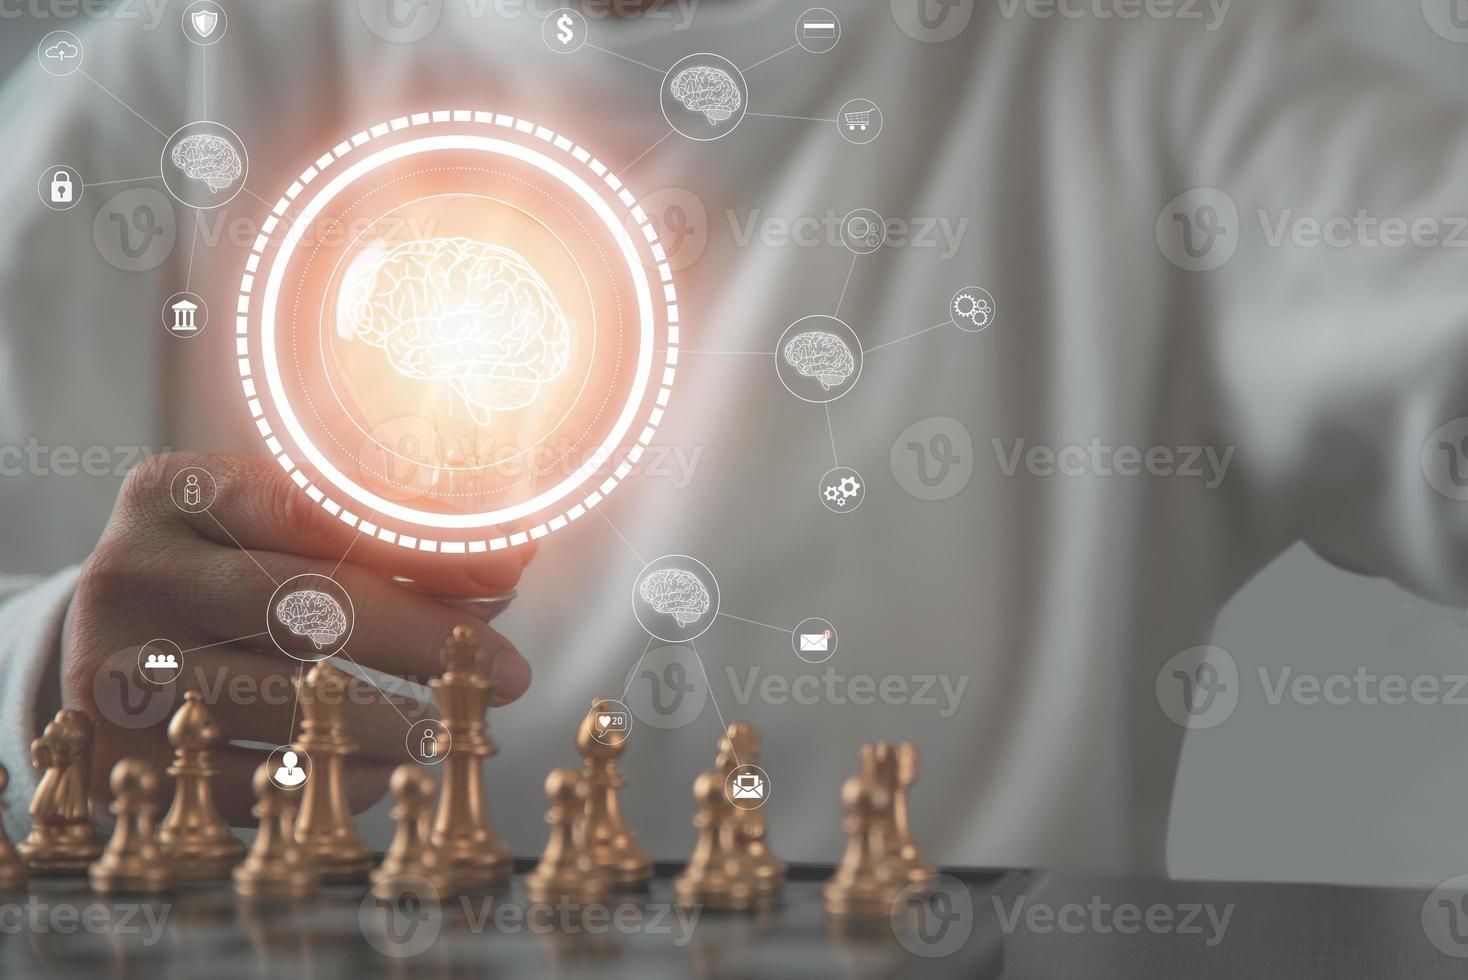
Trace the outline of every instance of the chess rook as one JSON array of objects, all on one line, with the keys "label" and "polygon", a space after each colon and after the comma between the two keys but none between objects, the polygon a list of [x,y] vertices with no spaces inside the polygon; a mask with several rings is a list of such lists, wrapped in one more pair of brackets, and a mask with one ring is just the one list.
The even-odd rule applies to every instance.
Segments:
[{"label": "chess rook", "polygon": [[140,759],[127,758],[118,762],[111,771],[110,784],[114,799],[110,809],[116,818],[113,833],[103,853],[89,868],[88,877],[93,890],[102,893],[162,893],[172,890],[176,882],[173,865],[155,839],[156,797],[160,788],[160,779],[155,767]]},{"label": "chess rook", "polygon": [[168,727],[168,737],[175,751],[175,760],[166,772],[176,780],[172,804],[157,832],[158,842],[174,865],[178,878],[185,881],[227,878],[231,870],[245,857],[245,846],[233,835],[214,804],[211,782],[218,772],[213,763],[212,746],[218,741],[219,731],[199,691],[187,691],[184,704],[175,714]]},{"label": "chess rook", "polygon": [[365,879],[373,861],[372,847],[358,833],[344,792],[345,759],[357,750],[357,744],[347,733],[344,718],[348,677],[327,660],[316,664],[296,683],[303,719],[301,733],[295,744],[312,759],[312,772],[304,785],[294,835],[327,882],[351,882]]},{"label": "chess rook", "polygon": [[283,901],[310,897],[319,891],[320,875],[304,849],[296,842],[294,831],[299,791],[282,789],[271,780],[272,767],[268,761],[256,769],[252,786],[257,802],[253,812],[259,820],[259,829],[244,862],[234,869],[232,875],[235,892],[242,897],[267,901]]},{"label": "chess rook", "polygon": [[620,811],[619,789],[627,783],[620,769],[619,760],[625,749],[625,738],[609,743],[595,739],[592,728],[596,714],[595,705],[582,722],[576,737],[576,748],[583,758],[583,773],[587,787],[582,834],[592,863],[615,888],[630,889],[647,886],[653,876],[653,858],[640,846]]},{"label": "chess rook", "polygon": [[583,815],[588,795],[588,784],[582,776],[570,769],[557,769],[550,772],[545,784],[545,792],[550,805],[545,820],[552,828],[539,864],[525,878],[526,895],[533,902],[557,905],[581,906],[603,904],[607,899],[611,886],[606,876],[596,868],[585,842]]},{"label": "chess rook", "polygon": [[475,671],[479,652],[469,628],[457,627],[442,653],[445,673],[430,681],[445,729],[450,733],[452,747],[443,764],[444,773],[439,803],[430,834],[430,845],[440,852],[459,884],[466,889],[484,888],[507,880],[514,860],[491,824],[486,795],[483,762],[498,751],[488,734],[486,716],[494,689],[493,684]]},{"label": "chess rook", "polygon": [[[763,898],[774,897],[782,890],[787,874],[786,865],[771,852],[766,841],[766,826],[763,807],[743,808],[733,806],[725,826],[725,848],[755,885],[757,893]],[[714,769],[721,775],[725,788],[734,770],[741,765],[757,765],[761,758],[762,742],[757,729],[748,723],[736,722],[729,725],[725,735],[720,738]]]},{"label": "chess rook", "polygon": [[73,709],[62,709],[31,746],[33,764],[42,775],[28,811],[31,824],[28,836],[16,847],[35,876],[82,875],[102,853],[103,843],[93,827],[89,785],[94,737],[94,724],[86,714]]},{"label": "chess rook", "polygon": [[725,824],[734,808],[725,795],[725,784],[718,771],[702,772],[695,780],[692,792],[698,809],[693,824],[699,829],[699,837],[687,866],[673,881],[673,891],[678,905],[689,908],[699,906],[721,910],[745,910],[753,907],[757,898],[755,887],[725,848]]},{"label": "chess rook", "polygon": [[[410,895],[436,902],[455,894],[456,886],[452,873],[444,866],[441,856],[427,841],[427,818],[436,786],[434,776],[416,765],[404,764],[395,769],[390,780],[390,789],[396,801],[390,816],[396,821],[396,832],[381,865],[371,872],[372,894],[386,901],[397,901]],[[428,882],[430,895],[423,895],[422,882]]]},{"label": "chess rook", "polygon": [[24,888],[29,879],[29,869],[8,837],[3,827],[3,816],[7,808],[4,798],[9,785],[9,772],[0,764],[0,893],[17,891]]},{"label": "chess rook", "polygon": [[886,848],[883,831],[891,811],[891,796],[881,784],[862,775],[847,780],[841,793],[846,816],[843,826],[848,835],[848,844],[839,865],[822,890],[825,907],[831,916],[844,919],[879,919],[887,916],[904,883],[895,876],[885,860]]}]

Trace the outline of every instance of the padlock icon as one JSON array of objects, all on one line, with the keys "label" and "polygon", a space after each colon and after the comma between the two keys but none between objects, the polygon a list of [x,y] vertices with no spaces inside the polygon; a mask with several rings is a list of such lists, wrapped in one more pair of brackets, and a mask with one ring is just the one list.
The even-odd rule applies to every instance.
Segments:
[{"label": "padlock icon", "polygon": [[51,202],[55,204],[67,204],[73,201],[73,186],[70,174],[63,170],[58,170],[53,176],[51,184]]}]

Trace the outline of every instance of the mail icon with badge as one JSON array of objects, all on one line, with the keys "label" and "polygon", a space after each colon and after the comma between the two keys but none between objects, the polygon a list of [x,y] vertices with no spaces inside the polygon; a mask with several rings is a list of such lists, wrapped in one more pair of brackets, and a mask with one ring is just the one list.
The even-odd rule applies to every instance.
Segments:
[{"label": "mail icon with badge", "polygon": [[762,800],[765,795],[765,781],[758,773],[745,773],[736,775],[733,781],[732,794],[732,799],[737,800],[741,799]]},{"label": "mail icon with badge", "polygon": [[815,633],[803,633],[799,635],[799,646],[800,652],[829,652],[830,631]]}]

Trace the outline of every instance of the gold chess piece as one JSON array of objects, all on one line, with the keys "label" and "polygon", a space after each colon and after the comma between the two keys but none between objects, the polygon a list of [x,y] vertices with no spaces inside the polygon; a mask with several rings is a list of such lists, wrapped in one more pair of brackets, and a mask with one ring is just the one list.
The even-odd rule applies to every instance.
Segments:
[{"label": "gold chess piece", "polygon": [[896,746],[886,742],[864,745],[861,749],[861,774],[884,788],[891,801],[891,807],[882,819],[883,860],[893,875],[905,884],[921,885],[932,882],[937,870],[923,857],[911,835],[908,806],[908,791],[918,774],[916,747],[909,743]]},{"label": "gold chess piece", "polygon": [[[726,826],[726,848],[739,864],[745,874],[753,880],[758,894],[763,898],[773,897],[782,890],[787,874],[787,866],[771,852],[766,841],[766,825],[763,807],[743,808],[734,806]],[[729,725],[725,735],[720,738],[714,770],[722,776],[726,789],[732,772],[742,764],[756,765],[760,762],[762,743],[758,730],[746,722],[736,722]]]},{"label": "gold chess piece", "polygon": [[716,770],[697,776],[693,786],[693,795],[698,808],[693,822],[700,832],[694,851],[685,869],[673,879],[673,891],[678,904],[685,907],[702,906],[713,909],[745,910],[755,906],[756,894],[754,884],[745,876],[738,863],[725,848],[725,827],[733,807],[726,797],[724,781]]},{"label": "gold chess piece", "polygon": [[888,917],[892,905],[903,885],[884,860],[886,849],[883,831],[891,809],[891,796],[881,784],[863,776],[853,776],[843,785],[842,802],[847,815],[843,825],[848,834],[847,848],[837,868],[821,890],[825,906],[831,916],[844,919],[874,919]]},{"label": "gold chess piece", "polygon": [[344,717],[348,676],[328,661],[321,661],[296,681],[303,718],[301,734],[294,744],[313,761],[309,780],[304,784],[295,827],[295,839],[304,848],[326,882],[352,882],[365,879],[372,864],[373,848],[361,837],[353,821],[343,784],[345,759],[357,749],[357,744],[347,733]]},{"label": "gold chess piece", "polygon": [[526,895],[533,902],[555,905],[598,905],[606,902],[610,891],[609,879],[595,866],[585,839],[583,816],[590,790],[585,778],[572,769],[555,769],[548,776],[544,788],[550,806],[545,818],[551,829],[546,846],[539,863],[525,878]]},{"label": "gold chess piece", "polygon": [[889,846],[889,856],[898,869],[898,873],[910,883],[932,883],[937,875],[937,867],[922,854],[912,834],[909,811],[910,788],[919,777],[918,748],[912,743],[899,743],[895,751],[895,782],[896,790],[893,794],[892,842]]},{"label": "gold chess piece", "polygon": [[85,713],[72,709],[62,709],[45,728],[41,737],[32,742],[32,762],[42,775],[28,811],[31,823],[29,835],[16,847],[36,876],[82,874],[101,855],[104,844],[92,825],[93,812],[89,794],[90,771],[95,733],[92,720]]},{"label": "gold chess piece", "polygon": [[632,889],[646,886],[653,876],[653,859],[639,844],[620,811],[619,790],[628,782],[620,770],[619,760],[625,749],[625,737],[612,743],[604,742],[594,736],[592,726],[597,711],[595,704],[581,724],[576,737],[576,748],[583,758],[583,773],[587,787],[582,835],[592,863],[616,889]]},{"label": "gold chess piece", "polygon": [[272,781],[269,760],[255,771],[252,786],[257,802],[252,812],[259,820],[259,830],[243,863],[233,869],[232,878],[236,894],[246,898],[273,901],[305,898],[313,895],[319,890],[320,876],[305,850],[296,842],[293,830],[296,818],[298,790],[284,790]]},{"label": "gold chess piece", "polygon": [[223,879],[245,857],[244,843],[233,836],[217,809],[212,795],[211,780],[219,773],[213,763],[212,745],[218,741],[220,733],[199,691],[191,690],[185,693],[185,703],[174,715],[168,727],[168,737],[175,751],[174,761],[167,771],[175,780],[175,792],[171,806],[157,832],[157,840],[174,864],[179,881]]},{"label": "gold chess piece", "polygon": [[7,808],[3,800],[9,784],[9,771],[0,764],[0,893],[22,890],[29,879],[29,868],[19,854],[6,834],[3,825],[3,815]]},{"label": "gold chess piece", "polygon": [[373,896],[392,902],[410,892],[417,894],[419,882],[427,882],[434,893],[429,900],[448,898],[456,892],[453,874],[444,865],[440,855],[427,842],[427,820],[436,786],[435,778],[420,766],[405,764],[395,769],[390,780],[390,788],[396,802],[391,814],[396,823],[396,832],[380,866],[370,873]]},{"label": "gold chess piece", "polygon": [[155,820],[158,808],[155,798],[160,788],[160,778],[154,766],[141,759],[125,758],[115,765],[109,778],[114,800],[110,808],[116,819],[112,835],[103,853],[89,868],[88,877],[93,890],[102,893],[160,893],[171,891],[175,884],[175,875],[172,863],[155,840]]},{"label": "gold chess piece", "polygon": [[443,727],[450,733],[451,748],[442,765],[445,770],[438,805],[430,834],[430,845],[439,851],[463,889],[488,887],[505,881],[511,872],[513,857],[491,824],[486,797],[483,761],[498,751],[488,734],[486,716],[494,688],[493,683],[474,671],[479,652],[470,629],[457,626],[441,654],[446,672],[430,681],[441,714]]}]

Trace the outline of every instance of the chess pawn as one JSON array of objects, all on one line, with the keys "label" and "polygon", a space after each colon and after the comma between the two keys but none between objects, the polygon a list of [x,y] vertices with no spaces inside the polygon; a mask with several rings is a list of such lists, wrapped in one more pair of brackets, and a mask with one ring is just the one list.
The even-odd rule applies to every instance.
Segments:
[{"label": "chess pawn", "polygon": [[3,825],[3,815],[7,808],[3,800],[9,784],[9,772],[0,764],[0,893],[17,891],[23,889],[29,879],[29,869],[6,834]]},{"label": "chess pawn", "polygon": [[296,841],[293,831],[296,815],[298,790],[284,790],[271,780],[271,766],[268,761],[256,769],[252,786],[257,802],[252,812],[259,820],[259,829],[243,863],[233,869],[232,875],[235,892],[243,897],[270,901],[307,898],[319,891],[320,875],[305,851]]},{"label": "chess pawn", "polygon": [[416,765],[404,764],[394,770],[389,784],[396,803],[390,814],[396,822],[396,832],[380,866],[371,872],[372,894],[386,901],[396,901],[409,893],[418,894],[418,884],[426,882],[433,894],[425,897],[432,901],[450,897],[455,891],[455,881],[438,854],[427,842],[427,818],[436,787],[435,779],[430,773]]},{"label": "chess pawn", "polygon": [[822,888],[822,895],[828,914],[839,919],[875,919],[887,917],[903,883],[895,877],[884,859],[886,846],[882,833],[891,808],[891,796],[884,787],[869,778],[857,776],[847,780],[842,790],[842,802],[847,815],[843,825],[848,834],[848,846],[835,872]]},{"label": "chess pawn", "polygon": [[695,780],[692,792],[698,809],[693,822],[699,830],[699,837],[687,867],[672,881],[675,900],[683,907],[701,906],[712,909],[746,910],[754,906],[756,897],[754,885],[746,878],[738,864],[725,848],[725,824],[733,807],[726,798],[724,782],[717,771],[701,773]]},{"label": "chess pawn", "polygon": [[219,731],[199,692],[191,690],[185,693],[185,704],[174,715],[168,727],[168,737],[175,751],[175,760],[166,772],[175,778],[176,788],[171,806],[158,830],[157,838],[165,853],[173,861],[179,880],[203,880],[224,878],[245,856],[245,844],[233,836],[214,804],[210,780],[219,772],[214,766],[211,746],[219,739]]},{"label": "chess pawn", "polygon": [[552,829],[539,864],[525,878],[526,895],[533,902],[555,905],[587,906],[605,904],[610,890],[609,881],[594,864],[581,831],[582,819],[589,792],[586,780],[572,769],[555,769],[547,776],[545,790],[550,806],[545,819]]},{"label": "chess pawn", "polygon": [[[762,807],[744,808],[735,807],[726,825],[726,848],[740,865],[744,873],[755,882],[757,893],[764,899],[778,894],[783,887],[787,873],[787,866],[771,852],[766,841],[766,824]],[[715,767],[727,787],[729,777],[740,764],[759,764],[763,745],[757,730],[748,723],[736,722],[729,725],[725,735],[721,737]]]},{"label": "chess pawn", "polygon": [[110,784],[114,799],[110,809],[116,818],[113,833],[103,853],[89,868],[88,877],[93,890],[102,893],[160,893],[171,891],[175,884],[175,874],[172,864],[155,840],[155,820],[158,808],[155,798],[160,788],[160,777],[152,765],[140,759],[126,758],[116,764],[111,772]]},{"label": "chess pawn", "polygon": [[468,627],[456,627],[442,654],[445,673],[430,681],[445,729],[450,733],[452,748],[442,763],[444,774],[437,808],[430,833],[430,845],[441,853],[462,888],[471,889],[492,886],[508,879],[514,858],[489,821],[483,762],[498,750],[487,733],[486,714],[495,688],[492,682],[475,672],[478,650]]},{"label": "chess pawn", "polygon": [[631,889],[646,886],[653,876],[653,859],[639,844],[620,810],[619,789],[627,783],[620,770],[619,760],[625,749],[625,738],[610,743],[599,740],[592,733],[594,709],[583,720],[576,737],[576,748],[583,758],[583,773],[587,787],[582,835],[593,865],[618,889]]},{"label": "chess pawn", "polygon": [[338,668],[326,661],[315,664],[305,676],[296,680],[303,715],[302,732],[295,744],[314,762],[311,776],[304,785],[295,827],[296,841],[304,848],[326,882],[350,882],[364,879],[372,864],[372,847],[360,836],[353,821],[344,786],[344,760],[358,748],[347,732],[344,717],[348,677]]},{"label": "chess pawn", "polygon": [[92,807],[89,790],[94,733],[93,723],[87,715],[74,709],[62,709],[46,727],[41,737],[32,743],[32,761],[42,773],[37,792],[29,808],[31,824],[28,836],[16,847],[35,876],[83,874],[101,854],[104,844],[92,825]]}]

